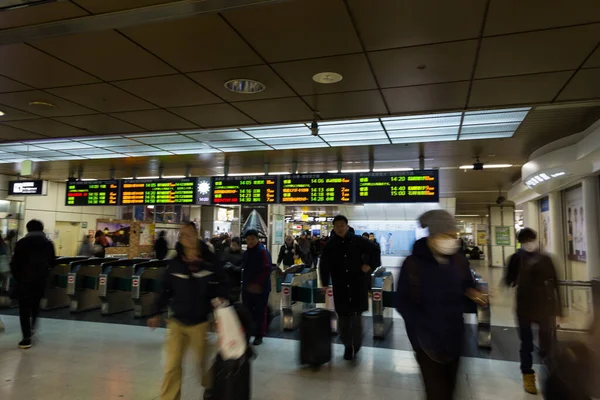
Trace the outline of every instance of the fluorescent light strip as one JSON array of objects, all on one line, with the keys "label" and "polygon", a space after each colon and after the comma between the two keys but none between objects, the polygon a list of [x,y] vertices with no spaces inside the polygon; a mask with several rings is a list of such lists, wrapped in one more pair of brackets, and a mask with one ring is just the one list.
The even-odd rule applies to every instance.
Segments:
[{"label": "fluorescent light strip", "polygon": [[[371,171],[368,169],[354,169],[346,170],[348,169],[343,169],[342,168],[341,173],[367,173]],[[328,173],[338,173],[338,170],[329,170]]]},{"label": "fluorescent light strip", "polygon": [[483,217],[482,215],[474,214],[456,214],[455,217]]},{"label": "fluorescent light strip", "polygon": [[[509,168],[513,166],[513,164],[492,164],[486,165],[484,164],[483,168],[486,169],[492,169]],[[473,165],[462,165],[464,166],[460,166],[459,169],[473,169]]]},{"label": "fluorescent light strip", "polygon": [[262,172],[256,172],[238,173],[231,173],[227,175],[229,176],[261,176],[265,175],[264,171]]},{"label": "fluorescent light strip", "polygon": [[407,168],[389,168],[373,169],[373,172],[397,172],[408,171],[412,171],[415,169],[406,167]]}]

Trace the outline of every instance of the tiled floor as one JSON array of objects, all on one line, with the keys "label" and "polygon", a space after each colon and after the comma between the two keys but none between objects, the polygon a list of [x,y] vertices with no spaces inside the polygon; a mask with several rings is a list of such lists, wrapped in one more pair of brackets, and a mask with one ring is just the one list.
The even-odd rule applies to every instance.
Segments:
[{"label": "tiled floor", "polygon": [[[145,327],[47,319],[42,321],[34,347],[26,352],[15,347],[20,338],[18,319],[12,316],[1,316],[7,328],[0,336],[0,399],[15,400],[101,400],[123,399],[148,400],[157,399],[161,378],[162,341],[165,330],[151,331]],[[354,367],[341,360],[341,347],[336,344],[334,361],[317,372],[297,367],[297,341],[269,338],[258,350],[259,355],[253,365],[253,398],[259,400],[308,399],[314,400],[413,399],[424,399],[418,368],[411,352],[368,347],[362,349],[360,362]],[[514,362],[468,358],[463,358],[457,399],[514,400],[536,398],[522,393],[518,364]],[[202,391],[196,379],[195,363],[189,358],[184,386],[184,399],[200,400]]]}]

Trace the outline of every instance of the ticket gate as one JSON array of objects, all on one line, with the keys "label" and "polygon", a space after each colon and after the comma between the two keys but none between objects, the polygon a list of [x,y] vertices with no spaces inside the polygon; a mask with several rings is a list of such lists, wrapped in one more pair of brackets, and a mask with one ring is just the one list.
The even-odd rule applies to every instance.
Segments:
[{"label": "ticket gate", "polygon": [[134,271],[131,282],[131,295],[134,305],[134,317],[139,318],[146,317],[152,313],[152,308],[157,299],[160,294],[160,285],[167,268],[170,265],[168,260],[155,260],[151,261],[139,262],[133,266]]},{"label": "ticket gate", "polygon": [[[491,348],[491,310],[489,302],[486,306],[477,305],[477,309],[476,313],[477,317],[477,326],[478,346],[482,348]],[[487,295],[489,294],[488,283],[482,280],[479,275],[476,280],[478,290]]]},{"label": "ticket gate", "polygon": [[68,307],[70,306],[70,298],[67,292],[68,275],[71,271],[70,267],[70,263],[78,261],[82,261],[87,259],[87,257],[79,256],[81,257],[59,257],[55,260],[55,264],[51,269],[48,277],[48,281],[44,296],[41,301],[40,306],[41,310],[49,310]]},{"label": "ticket gate", "polygon": [[98,283],[98,291],[101,302],[101,311],[102,315],[108,315],[133,310],[134,306],[133,300],[131,295],[132,283],[132,277],[134,273],[134,266],[142,262],[151,261],[147,259],[123,259],[101,263],[102,272],[99,276]]},{"label": "ticket gate", "polygon": [[393,323],[393,297],[384,302],[384,295],[394,293],[394,288],[393,275],[390,271],[386,271],[385,267],[379,267],[371,274],[371,280],[372,294],[371,298],[372,302],[373,328],[373,337],[381,339],[385,338]]},{"label": "ticket gate", "polygon": [[91,258],[86,260],[76,261],[70,263],[71,270],[68,275],[67,284],[67,293],[70,299],[70,312],[79,312],[97,309],[101,308],[101,301],[99,295],[99,277],[102,272],[101,264],[108,261],[114,261],[114,258]]},{"label": "ticket gate", "polygon": [[271,290],[268,303],[271,311],[270,317],[273,318],[281,314],[281,297],[283,278],[284,274],[282,270],[278,267],[274,266],[272,270],[271,277]]},{"label": "ticket gate", "polygon": [[283,330],[293,330],[297,328],[300,322],[302,311],[309,309],[314,308],[314,293],[317,287],[317,274],[316,269],[307,267],[302,265],[290,267],[286,270],[282,285],[281,304],[281,309],[283,325]]}]

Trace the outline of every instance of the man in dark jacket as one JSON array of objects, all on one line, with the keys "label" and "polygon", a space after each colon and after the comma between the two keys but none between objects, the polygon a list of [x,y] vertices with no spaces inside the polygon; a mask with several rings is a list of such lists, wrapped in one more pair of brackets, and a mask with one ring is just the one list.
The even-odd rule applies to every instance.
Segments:
[{"label": "man in dark jacket", "polygon": [[155,254],[157,259],[160,260],[164,260],[167,256],[169,250],[167,241],[165,237],[166,237],[166,233],[165,231],[161,231],[158,238],[155,243]]},{"label": "man in dark jacket", "polygon": [[165,344],[166,354],[165,371],[160,400],[176,400],[181,398],[182,370],[182,361],[189,345],[195,351],[198,360],[203,364],[202,384],[205,389],[205,399],[211,399],[212,379],[205,357],[207,334],[209,330],[209,318],[212,313],[211,300],[215,298],[227,299],[229,294],[229,286],[227,277],[218,260],[205,243],[199,240],[195,224],[189,223],[181,229],[177,251],[177,257],[172,261],[164,277],[162,291],[153,309],[152,317],[148,319],[148,325],[153,329],[161,324],[161,313],[169,303],[173,315],[167,324],[168,332]]},{"label": "man in dark jacket", "polygon": [[19,344],[20,348],[27,349],[32,346],[31,338],[32,332],[35,328],[38,315],[40,302],[44,295],[49,269],[54,265],[55,257],[55,251],[53,243],[49,241],[43,231],[44,227],[41,221],[31,219],[26,226],[28,234],[16,243],[13,257],[10,263],[11,273],[16,282],[19,305],[20,322],[22,331],[23,339]]},{"label": "man in dark jacket", "polygon": [[320,239],[318,235],[314,235],[311,242],[311,247],[312,263],[314,268],[317,268],[318,266],[320,256],[322,247],[321,248],[321,243]]},{"label": "man in dark jacket", "polygon": [[335,308],[339,318],[340,339],[345,346],[344,360],[353,360],[362,345],[362,313],[368,310],[368,293],[370,285],[370,275],[373,270],[378,267],[378,256],[376,247],[367,240],[360,236],[355,236],[350,230],[346,216],[338,215],[333,219],[334,233],[322,250],[320,265],[320,278],[322,287],[327,288],[331,279],[334,295]]},{"label": "man in dark jacket", "polygon": [[268,300],[271,288],[271,282],[270,278],[272,265],[271,257],[265,246],[259,242],[259,233],[255,230],[249,230],[245,235],[247,249],[243,257],[243,264],[242,295],[243,303],[253,316],[255,331],[253,344],[257,346],[262,344],[262,340],[266,333],[267,327]]},{"label": "man in dark jacket", "polygon": [[466,258],[460,253],[456,235],[457,231],[454,219],[449,213],[443,210],[432,210],[422,215],[419,219],[421,226],[429,229],[429,237],[418,240],[414,245],[412,254],[403,263],[397,285],[397,311],[403,316],[408,337],[415,352],[420,368],[428,400],[445,400],[453,398],[464,334],[463,312],[469,299],[480,304],[486,304],[485,295],[475,290],[475,283]]},{"label": "man in dark jacket", "polygon": [[224,249],[221,261],[230,281],[231,287],[231,301],[235,302],[239,301],[241,290],[242,270],[243,252],[241,246],[241,242],[239,237],[235,237],[231,239],[231,245]]},{"label": "man in dark jacket", "polygon": [[550,257],[540,253],[536,232],[529,228],[523,228],[518,235],[518,240],[521,244],[521,249],[510,258],[505,281],[508,286],[517,288],[516,309],[521,343],[520,356],[524,387],[525,391],[531,394],[537,394],[535,373],[532,367],[533,338],[532,325],[537,324],[539,328],[538,332],[539,340],[539,353],[542,358],[549,354],[553,340],[553,333],[556,322],[556,317],[562,313],[557,283],[557,277],[556,270]]},{"label": "man in dark jacket", "polygon": [[295,258],[300,258],[301,250],[299,246],[294,241],[293,237],[291,235],[287,235],[284,245],[280,249],[277,261],[279,267],[283,262],[284,270],[294,265],[295,263]]}]

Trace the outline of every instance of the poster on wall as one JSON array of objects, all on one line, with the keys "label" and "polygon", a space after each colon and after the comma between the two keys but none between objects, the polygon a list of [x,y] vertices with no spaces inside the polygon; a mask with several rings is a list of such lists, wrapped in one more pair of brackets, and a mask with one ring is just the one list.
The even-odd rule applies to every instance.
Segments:
[{"label": "poster on wall", "polygon": [[381,255],[386,256],[407,256],[411,254],[414,243],[418,238],[416,221],[399,221],[391,222],[383,221],[379,222],[375,221],[353,221],[350,225],[354,228],[357,235],[361,235],[365,232],[370,235],[373,234],[377,243],[379,244],[381,251]]},{"label": "poster on wall", "polygon": [[97,222],[97,230],[102,231],[106,238],[108,243],[108,247],[128,247],[130,243],[130,235],[131,227],[129,224],[125,224],[110,222]]},{"label": "poster on wall", "polygon": [[487,246],[488,244],[488,234],[487,229],[483,230],[478,229],[477,234],[477,246]]},{"label": "poster on wall", "polygon": [[495,226],[495,245],[500,246],[510,246],[511,244],[511,234],[510,227],[499,226]]},{"label": "poster on wall", "polygon": [[153,246],[155,241],[155,224],[150,224],[140,223],[140,237],[139,246]]},{"label": "poster on wall", "polygon": [[583,206],[583,191],[581,186],[564,192],[565,213],[567,220],[568,248],[568,259],[574,261],[586,262],[587,240],[585,225],[585,216]]},{"label": "poster on wall", "polygon": [[258,230],[259,238],[263,243],[267,243],[268,230],[268,226],[266,221],[268,221],[268,206],[264,205],[241,205],[241,236],[244,237],[249,230]]},{"label": "poster on wall", "polygon": [[283,245],[284,241],[284,218],[282,215],[279,215],[275,216],[275,244],[278,245]]},{"label": "poster on wall", "polygon": [[545,252],[549,252],[550,250],[551,231],[550,230],[550,215],[549,198],[547,197],[540,200],[540,251]]}]

